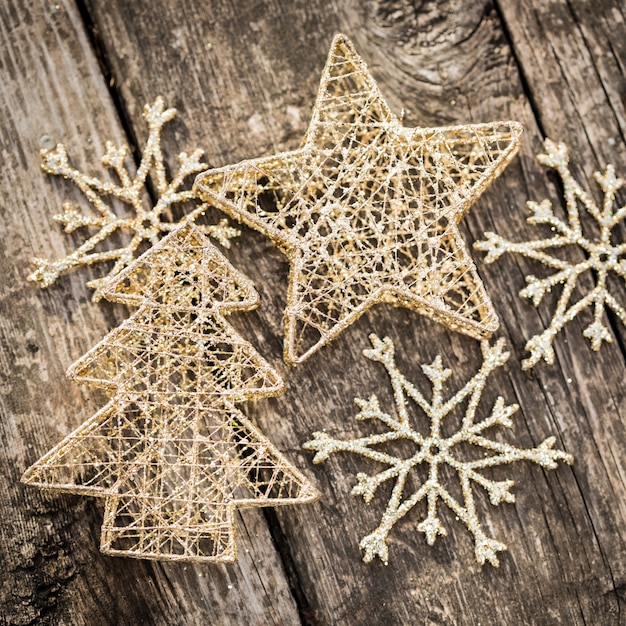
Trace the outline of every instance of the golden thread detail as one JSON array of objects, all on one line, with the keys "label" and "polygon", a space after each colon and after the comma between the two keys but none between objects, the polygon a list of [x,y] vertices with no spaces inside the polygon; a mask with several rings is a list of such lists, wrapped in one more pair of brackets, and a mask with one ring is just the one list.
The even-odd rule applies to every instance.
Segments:
[{"label": "golden thread detail", "polygon": [[315,500],[319,496],[310,483],[236,407],[237,402],[280,394],[284,383],[266,361],[226,321],[224,315],[233,310],[249,310],[258,304],[258,296],[250,280],[238,272],[193,224],[184,224],[161,240],[110,281],[103,290],[103,297],[137,307],[136,312],[69,368],[68,375],[75,381],[103,388],[110,397],[108,404],[25,472],[23,482],[45,488],[105,498],[101,545],[103,553],[160,560],[233,561],[236,557],[234,512],[237,508],[297,504]]},{"label": "golden thread detail", "polygon": [[455,330],[480,339],[490,336],[498,327],[498,319],[459,231],[458,223],[473,203],[512,159],[520,147],[522,128],[518,122],[499,122],[439,128],[405,128],[390,110],[364,62],[343,34],[335,38],[323,73],[310,127],[299,149],[204,172],[198,176],[194,187],[203,199],[272,239],[289,258],[291,267],[285,316],[285,360],[292,364],[301,362],[333,339],[372,305],[384,302],[413,309]]}]

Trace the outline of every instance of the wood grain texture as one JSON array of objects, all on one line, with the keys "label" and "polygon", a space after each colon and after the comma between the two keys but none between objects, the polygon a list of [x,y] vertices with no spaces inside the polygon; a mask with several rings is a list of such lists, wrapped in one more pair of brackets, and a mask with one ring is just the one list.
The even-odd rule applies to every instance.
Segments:
[{"label": "wood grain texture", "polygon": [[[482,500],[481,517],[492,535],[509,545],[498,570],[475,564],[470,536],[451,514],[442,518],[450,534],[430,548],[415,528],[420,511],[408,516],[392,531],[389,565],[361,563],[357,541],[376,526],[386,502],[380,495],[368,506],[350,494],[356,472],[372,470],[363,460],[343,455],[315,467],[301,445],[315,429],[346,437],[362,433],[352,398],[377,393],[383,406],[393,406],[384,369],[362,358],[369,331],[393,337],[403,370],[425,387],[418,365],[439,355],[454,372],[450,386],[461,385],[480,364],[479,344],[409,312],[384,305],[370,311],[332,344],[297,368],[288,369],[281,361],[282,321],[288,270],[286,259],[263,237],[246,229],[228,254],[235,265],[255,281],[263,302],[256,312],[232,316],[235,325],[282,374],[290,387],[284,396],[241,407],[288,457],[315,480],[324,497],[315,505],[242,513],[241,562],[231,568],[170,566],[105,558],[96,553],[99,512],[91,500],[44,496],[15,484],[24,467],[99,406],[96,400],[63,379],[63,369],[125,315],[124,310],[90,303],[83,270],[43,293],[23,281],[27,258],[42,251],[62,252],[70,244],[49,218],[72,191],[39,173],[38,142],[44,133],[66,143],[80,168],[94,168],[104,140],[122,138],[120,122],[143,144],[142,107],[159,94],[180,112],[163,139],[172,166],[177,152],[201,146],[214,167],[297,146],[305,131],[332,34],[345,31],[369,65],[391,107],[412,127],[516,118],[527,127],[523,153],[471,210],[462,224],[468,245],[489,229],[518,240],[536,237],[536,228],[526,225],[525,200],[549,197],[558,205],[559,189],[535,161],[544,132],[571,145],[575,170],[590,191],[595,191],[591,172],[611,160],[625,177],[623,93],[626,58],[624,12],[619,2],[489,2],[380,0],[238,1],[92,2],[79,13],[68,3],[55,13],[47,3],[26,11],[3,8],[2,109],[0,144],[5,161],[0,180],[3,189],[2,298],[2,453],[0,555],[9,565],[0,601],[9,623],[50,623],[259,624],[626,624],[623,605],[626,586],[626,454],[623,329],[614,324],[616,341],[594,354],[582,334],[588,320],[573,322],[556,341],[557,363],[524,374],[519,366],[527,339],[547,325],[554,297],[536,309],[517,295],[533,265],[513,257],[487,267],[474,255],[502,321],[501,333],[511,346],[511,362],[493,376],[485,407],[499,395],[521,406],[514,429],[504,436],[530,448],[553,433],[576,463],[549,473],[523,463],[505,468],[497,477],[515,479],[517,503],[494,507]],[[80,22],[87,23],[103,64],[99,69]],[[101,75],[113,83],[118,119]]]},{"label": "wood grain texture", "polygon": [[71,250],[72,240],[51,222],[51,216],[61,211],[61,201],[70,199],[79,204],[84,200],[70,185],[46,177],[41,170],[39,145],[64,140],[76,167],[98,174],[105,140],[124,141],[123,133],[99,66],[88,41],[81,15],[71,3],[55,5],[38,1],[28,8],[5,2],[0,5],[1,67],[2,72],[0,142],[3,165],[0,180],[2,203],[1,219],[0,268],[3,278],[0,299],[0,377],[2,388],[0,427],[0,564],[0,623],[5,624],[201,624],[281,624],[298,622],[297,610],[262,513],[254,512],[239,522],[240,563],[210,568],[190,565],[179,567],[102,556],[98,551],[102,508],[92,499],[47,494],[18,483],[23,470],[101,406],[103,399],[69,382],[63,374],[66,368],[128,314],[122,309],[92,304],[84,283],[86,276],[97,274],[84,271],[59,281],[51,290],[43,291],[25,281],[32,255],[62,255]]}]

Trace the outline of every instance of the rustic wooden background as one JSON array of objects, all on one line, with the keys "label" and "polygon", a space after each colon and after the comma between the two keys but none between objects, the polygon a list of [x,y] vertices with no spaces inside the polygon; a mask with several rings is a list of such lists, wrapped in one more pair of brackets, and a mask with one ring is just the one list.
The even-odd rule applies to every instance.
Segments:
[{"label": "rustic wooden background", "polygon": [[386,500],[377,497],[369,507],[349,493],[363,460],[345,455],[315,467],[301,445],[313,431],[327,428],[342,438],[359,432],[352,398],[377,393],[388,400],[385,370],[360,356],[371,330],[395,339],[401,364],[417,378],[417,363],[441,354],[460,384],[480,363],[479,344],[409,312],[380,305],[302,366],[288,371],[281,359],[281,313],[285,300],[288,267],[285,258],[262,236],[245,229],[228,256],[256,282],[263,304],[256,312],[233,316],[233,323],[283,374],[290,387],[285,395],[241,407],[319,487],[324,499],[313,505],[246,511],[238,516],[240,561],[232,565],[163,564],[102,556],[97,550],[102,511],[95,499],[46,494],[18,483],[24,469],[102,405],[102,397],[65,380],[64,369],[128,315],[122,307],[92,303],[85,281],[99,270],[78,270],[45,291],[25,281],[31,255],[61,256],[77,243],[50,220],[65,199],[84,202],[72,185],[42,174],[38,148],[63,140],[77,168],[97,175],[106,139],[141,147],[146,137],[141,108],[160,94],[180,113],[164,132],[164,144],[173,165],[177,152],[202,146],[212,167],[297,146],[306,129],[321,72],[333,34],[342,31],[352,38],[396,113],[404,108],[406,125],[439,125],[515,118],[527,127],[521,154],[467,215],[462,228],[469,243],[491,229],[515,239],[534,237],[537,230],[525,224],[525,200],[549,197],[558,205],[558,184],[533,160],[544,136],[569,143],[578,179],[598,197],[592,173],[610,161],[625,176],[626,10],[623,0],[421,0],[162,0],[151,2],[80,0],[0,0],[0,623],[13,625],[196,624],[228,625],[555,624],[626,624],[626,398],[624,380],[626,329],[611,320],[615,341],[595,354],[581,334],[589,319],[573,322],[556,342],[557,362],[524,374],[519,367],[525,340],[548,324],[555,296],[536,309],[516,296],[532,266],[513,256],[486,267],[477,252],[474,256],[499,313],[512,356],[507,366],[493,376],[489,400],[499,393],[522,406],[510,437],[526,448],[555,433],[559,447],[575,454],[575,465],[548,472],[526,463],[509,466],[503,474],[516,480],[517,503],[482,507],[487,530],[510,546],[497,569],[475,563],[470,535],[450,515],[443,518],[451,534],[430,548],[414,529],[417,514],[403,519],[392,533],[390,565],[362,563],[357,541],[377,525]]}]

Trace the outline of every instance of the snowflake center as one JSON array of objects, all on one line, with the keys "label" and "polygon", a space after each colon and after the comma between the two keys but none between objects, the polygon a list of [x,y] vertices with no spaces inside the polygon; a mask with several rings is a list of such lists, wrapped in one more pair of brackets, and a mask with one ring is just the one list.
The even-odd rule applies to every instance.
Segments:
[{"label": "snowflake center", "polygon": [[418,457],[422,460],[426,460],[426,462],[430,463],[443,460],[447,455],[449,447],[447,440],[438,436],[435,436],[425,439],[420,450],[415,456]]},{"label": "snowflake center", "polygon": [[141,218],[136,220],[135,225],[135,232],[145,239],[150,239],[159,235],[160,230],[159,227],[160,222],[159,217],[156,213],[148,213]]},{"label": "snowflake center", "polygon": [[619,248],[606,244],[598,244],[593,251],[590,258],[593,268],[597,270],[606,269],[612,269],[619,263]]}]

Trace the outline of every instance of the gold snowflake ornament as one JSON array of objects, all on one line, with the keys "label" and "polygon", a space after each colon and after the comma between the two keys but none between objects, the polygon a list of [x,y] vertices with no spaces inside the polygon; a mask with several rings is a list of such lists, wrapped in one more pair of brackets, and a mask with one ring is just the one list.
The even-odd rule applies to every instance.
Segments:
[{"label": "gold snowflake ornament", "polygon": [[[595,178],[604,195],[603,207],[597,206],[593,199],[574,179],[569,168],[568,147],[546,139],[544,146],[547,153],[538,155],[538,161],[557,172],[563,183],[567,212],[567,222],[554,214],[550,200],[546,199],[539,203],[531,201],[526,203],[532,214],[527,220],[529,224],[549,226],[555,235],[549,237],[525,242],[511,242],[492,232],[485,232],[486,240],[475,243],[477,249],[487,252],[486,262],[491,263],[505,253],[516,253],[541,263],[556,272],[544,279],[531,275],[526,277],[527,286],[520,291],[520,296],[530,299],[537,308],[545,294],[558,285],[564,285],[550,324],[542,333],[532,337],[525,346],[531,355],[522,362],[523,369],[529,369],[542,359],[552,365],[554,358],[553,341],[562,328],[584,310],[593,307],[593,321],[582,334],[590,340],[592,349],[598,351],[603,341],[612,342],[612,336],[602,322],[606,306],[625,324],[626,311],[610,292],[607,280],[612,273],[621,281],[626,281],[626,243],[612,243],[612,231],[626,216],[626,206],[618,208],[614,207],[616,193],[623,185],[623,180],[616,177],[614,167],[608,164],[605,173],[595,172]],[[572,298],[580,275],[590,270],[596,274],[596,287],[572,304]],[[568,246],[576,246],[583,250],[586,259],[577,263],[558,258],[550,251]],[[585,235],[581,223],[579,209],[580,204],[596,222],[599,235],[592,238]]]},{"label": "gold snowflake ornament", "polygon": [[[491,347],[487,341],[482,341],[483,364],[479,371],[457,392],[449,398],[444,397],[444,386],[452,371],[444,368],[439,355],[431,365],[422,365],[423,372],[432,384],[432,396],[430,401],[399,371],[395,363],[394,347],[390,339],[370,335],[374,349],[364,350],[365,357],[383,364],[390,378],[395,400],[397,415],[383,412],[376,396],[354,400],[361,410],[356,420],[378,420],[388,429],[384,432],[347,441],[335,439],[325,432],[315,432],[312,440],[304,444],[304,448],[316,451],[314,463],[322,462],[335,452],[350,452],[375,461],[386,468],[373,475],[359,473],[352,493],[363,497],[368,504],[372,501],[378,488],[387,481],[395,481],[388,504],[378,528],[362,539],[360,546],[364,553],[363,561],[370,562],[376,555],[386,564],[388,560],[388,535],[395,524],[421,502],[426,503],[427,515],[417,526],[417,530],[424,533],[428,544],[432,545],[438,536],[445,536],[447,532],[438,515],[439,505],[447,506],[474,536],[476,560],[482,565],[488,560],[494,567],[499,565],[497,553],[506,549],[506,545],[486,535],[478,518],[474,496],[474,489],[485,489],[493,506],[503,502],[514,502],[514,494],[510,491],[515,482],[493,480],[482,473],[490,468],[522,460],[530,461],[549,469],[555,469],[559,460],[570,464],[573,459],[568,453],[552,449],[556,438],[548,438],[536,448],[522,449],[490,438],[486,432],[497,426],[508,428],[512,426],[511,416],[519,409],[518,405],[505,405],[503,398],[499,397],[488,414],[482,417],[478,410],[485,385],[490,374],[508,360],[509,353],[504,351],[504,340],[500,339]],[[430,420],[430,430],[425,433],[419,432],[408,410],[414,406]],[[415,450],[412,456],[395,456],[393,442],[409,441]],[[445,478],[445,466],[454,472],[460,485],[461,500],[456,497]],[[406,497],[404,491],[417,481],[417,470],[421,465],[427,468],[428,478]],[[450,421],[457,407],[465,403],[467,408],[458,428],[451,428]]]},{"label": "gold snowflake ornament", "polygon": [[[177,227],[178,223],[164,220],[174,205],[196,201],[196,207],[183,218],[191,222],[207,211],[209,205],[199,204],[192,190],[183,188],[199,173],[207,169],[208,165],[202,162],[203,150],[197,150],[190,154],[179,154],[179,170],[168,183],[161,145],[161,135],[164,125],[176,115],[176,108],[165,109],[163,99],[158,96],[153,104],[145,106],[143,115],[148,125],[148,137],[139,166],[133,177],[128,166],[128,147],[118,147],[107,141],[107,151],[101,162],[116,175],[118,182],[105,182],[76,170],[70,164],[65,145],[59,144],[52,150],[42,149],[43,170],[49,174],[61,176],[75,184],[83,193],[94,209],[91,215],[82,214],[72,203],[64,203],[62,214],[54,216],[55,221],[63,225],[67,234],[82,228],[95,230],[76,250],[64,258],[54,261],[38,258],[31,260],[37,269],[27,278],[45,288],[54,283],[60,275],[78,266],[107,262],[115,262],[106,276],[89,282],[88,286],[94,289],[93,301],[101,299],[105,284],[133,260],[144,242],[152,246],[165,234]],[[221,220],[218,224],[197,226],[205,233],[212,236],[224,246],[229,248],[229,240],[240,232],[228,226],[227,220]],[[100,248],[117,231],[131,237],[124,246],[112,249]],[[150,173],[158,196],[155,205],[149,207],[145,186]],[[131,213],[119,216],[104,198],[115,199],[129,206]]]},{"label": "gold snowflake ornament", "polygon": [[162,560],[231,561],[236,558],[235,517],[236,508],[296,504],[313,501],[319,496],[310,483],[234,405],[240,401],[280,394],[284,384],[276,372],[226,321],[224,315],[233,310],[247,310],[257,305],[259,297],[248,279],[238,272],[193,224],[184,224],[160,241],[108,283],[102,294],[105,298],[139,307],[132,315],[71,367],[68,375],[77,381],[105,389],[111,399],[104,407],[35,464],[22,477],[23,482],[44,488],[104,498],[105,506],[100,549],[107,554]]},{"label": "gold snowflake ornament", "polygon": [[292,364],[301,362],[333,339],[372,305],[384,302],[413,309],[472,337],[486,338],[498,327],[498,319],[460,234],[457,225],[472,204],[512,159],[520,146],[522,126],[514,121],[438,128],[405,128],[390,110],[366,66],[344,34],[334,38],[323,74],[310,126],[300,149],[205,172],[196,179],[195,188],[200,197],[224,210],[228,215],[269,236],[289,258],[291,267],[285,317],[285,360]]}]

